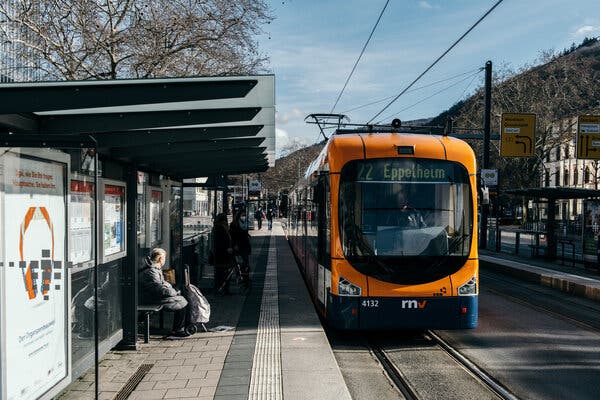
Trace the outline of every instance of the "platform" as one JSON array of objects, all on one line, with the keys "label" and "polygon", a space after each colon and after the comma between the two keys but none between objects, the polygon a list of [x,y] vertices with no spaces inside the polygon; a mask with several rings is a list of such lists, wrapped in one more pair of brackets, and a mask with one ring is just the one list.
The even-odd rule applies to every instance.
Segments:
[{"label": "platform", "polygon": [[[212,275],[209,270],[199,286],[210,302],[212,310],[211,320],[207,325],[210,331],[179,340],[166,339],[155,329],[148,344],[140,343],[138,351],[112,351],[100,362],[99,399],[113,399],[125,388],[135,386],[128,398],[133,399],[256,399],[350,399],[350,395],[308,293],[280,224],[275,221],[272,232],[265,229],[251,231],[253,251],[251,258],[252,276],[252,291],[245,297],[233,286],[231,295],[216,296],[212,288]],[[94,399],[94,370],[72,383],[59,399]],[[137,385],[132,380],[136,373],[143,376]],[[138,372],[145,364],[148,372]]]}]

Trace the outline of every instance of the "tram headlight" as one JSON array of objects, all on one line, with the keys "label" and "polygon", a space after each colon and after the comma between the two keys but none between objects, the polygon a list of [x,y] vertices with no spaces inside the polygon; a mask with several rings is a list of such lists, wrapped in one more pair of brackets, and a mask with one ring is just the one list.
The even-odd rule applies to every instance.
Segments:
[{"label": "tram headlight", "polygon": [[362,291],[360,287],[353,284],[346,279],[340,276],[338,283],[338,292],[339,296],[353,296],[351,297],[361,296]]},{"label": "tram headlight", "polygon": [[475,276],[469,280],[469,281],[462,285],[458,288],[458,295],[461,296],[472,296],[477,294],[477,280]]}]

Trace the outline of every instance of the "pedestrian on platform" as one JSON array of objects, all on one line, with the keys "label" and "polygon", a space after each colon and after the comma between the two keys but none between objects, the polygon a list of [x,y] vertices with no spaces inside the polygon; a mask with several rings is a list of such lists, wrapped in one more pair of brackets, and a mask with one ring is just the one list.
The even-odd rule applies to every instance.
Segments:
[{"label": "pedestrian on platform", "polygon": [[186,321],[186,312],[187,300],[182,296],[180,291],[175,289],[170,283],[165,280],[162,271],[166,261],[167,255],[166,251],[161,248],[154,248],[146,258],[143,267],[139,270],[140,293],[140,304],[162,304],[164,310],[174,311],[174,318],[171,336],[185,337],[190,335],[185,331]]},{"label": "pedestrian on platform", "polygon": [[257,222],[258,229],[260,230],[262,227],[262,223],[264,212],[263,214],[262,207],[259,207],[255,212],[254,216]]},{"label": "pedestrian on platform", "polygon": [[212,248],[212,257],[215,270],[215,289],[218,290],[223,294],[229,294],[229,283],[226,279],[228,267],[230,266],[233,253],[231,238],[228,226],[227,217],[225,213],[221,213],[216,216],[212,232],[213,245]]},{"label": "pedestrian on platform", "polygon": [[266,217],[267,217],[268,225],[268,229],[271,230],[272,230],[272,226],[273,222],[274,212],[272,208],[269,208]]},{"label": "pedestrian on platform", "polygon": [[236,257],[240,257],[242,261],[241,268],[242,279],[245,281],[249,281],[249,256],[251,252],[250,236],[248,230],[246,211],[244,209],[240,209],[235,216],[230,226],[230,232],[234,253]]}]

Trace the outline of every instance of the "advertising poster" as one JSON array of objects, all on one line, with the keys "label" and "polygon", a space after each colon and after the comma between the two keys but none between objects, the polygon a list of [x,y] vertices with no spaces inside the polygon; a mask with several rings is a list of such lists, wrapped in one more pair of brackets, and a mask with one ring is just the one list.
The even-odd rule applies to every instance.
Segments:
[{"label": "advertising poster", "polygon": [[93,249],[93,236],[94,206],[94,186],[93,182],[86,182],[79,180],[72,179],[70,186],[69,218],[70,222],[69,228],[70,246],[70,260],[73,265],[84,263],[92,260],[94,256]]},{"label": "advertising poster", "polygon": [[162,198],[162,191],[153,189],[151,192],[151,196],[149,205],[150,211],[149,210],[150,218],[150,235],[151,245],[157,244],[162,238],[162,216],[161,212]]},{"label": "advertising poster", "polygon": [[105,189],[103,207],[103,227],[104,257],[109,256],[124,251],[124,213],[125,189],[121,186],[106,184]]},{"label": "advertising poster", "polygon": [[583,241],[583,257],[585,261],[596,263],[598,259],[597,251],[598,247],[597,241],[600,234],[600,201],[596,200],[586,200],[584,203],[584,218]]},{"label": "advertising poster", "polygon": [[4,255],[3,263],[5,280],[1,293],[5,308],[5,347],[2,351],[6,358],[7,400],[25,400],[38,398],[67,376],[67,345],[68,331],[66,309],[67,273],[65,269],[66,209],[65,164],[17,156],[13,153],[6,153],[2,156],[4,193],[4,215],[11,216],[3,221],[2,232]]}]

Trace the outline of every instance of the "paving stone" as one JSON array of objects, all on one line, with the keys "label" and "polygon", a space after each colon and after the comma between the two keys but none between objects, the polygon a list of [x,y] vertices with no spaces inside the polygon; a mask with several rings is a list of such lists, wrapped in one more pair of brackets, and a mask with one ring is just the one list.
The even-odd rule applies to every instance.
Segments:
[{"label": "paving stone", "polygon": [[181,352],[177,352],[175,358],[179,359],[180,358],[189,359],[193,359],[203,357],[204,352],[187,352],[185,353]]},{"label": "paving stone", "polygon": [[128,400],[141,400],[162,399],[168,390],[166,389],[162,389],[160,390],[146,390],[140,391],[136,390],[129,396]]},{"label": "paving stone", "polygon": [[155,382],[154,390],[155,389],[168,389],[179,388],[183,388],[187,387],[188,381],[187,379],[174,379],[176,380],[168,381],[161,381]]},{"label": "paving stone", "polygon": [[163,374],[148,374],[144,376],[143,381],[155,381],[153,382],[162,381],[168,381],[176,379],[177,374],[173,373],[165,373]]},{"label": "paving stone", "polygon": [[154,363],[156,367],[157,366],[164,366],[168,367],[171,366],[180,366],[184,364],[185,359],[171,359],[169,360],[158,360]]},{"label": "paving stone", "polygon": [[191,366],[198,365],[203,365],[210,364],[212,360],[213,359],[207,358],[187,358],[183,360],[183,365]]},{"label": "paving stone", "polygon": [[98,398],[100,400],[112,400],[115,396],[117,392],[117,391],[103,391],[99,393]]},{"label": "paving stone", "polygon": [[215,387],[215,399],[217,395],[221,396],[224,395],[243,395],[247,396],[249,389],[249,383],[235,384],[222,385],[221,382],[218,388],[218,394]]},{"label": "paving stone", "polygon": [[168,389],[166,394],[165,394],[164,398],[174,398],[193,397],[197,396],[199,393],[199,389],[197,388],[182,388],[180,389]]},{"label": "paving stone", "polygon": [[106,391],[118,392],[122,387],[124,383],[118,382],[112,382],[100,381],[99,384],[99,391],[103,392]]},{"label": "paving stone", "polygon": [[177,379],[197,379],[206,378],[207,373],[208,372],[200,370],[202,371],[187,370],[189,371],[185,371],[177,373]]},{"label": "paving stone", "polygon": [[[216,391],[216,385],[212,386],[204,386],[200,388],[200,392],[199,395],[206,396],[214,396]],[[247,387],[246,389],[246,394],[247,392]]]},{"label": "paving stone", "polygon": [[156,384],[158,382],[154,381],[141,381],[143,382],[139,382],[135,389],[136,390],[152,390]]},{"label": "paving stone", "polygon": [[[149,372],[149,373],[158,374],[167,372],[167,369],[172,367],[154,365]],[[171,372],[170,370],[169,372]]]},{"label": "paving stone", "polygon": [[148,355],[147,360],[167,360],[174,359],[174,358],[177,353],[153,353]]}]

